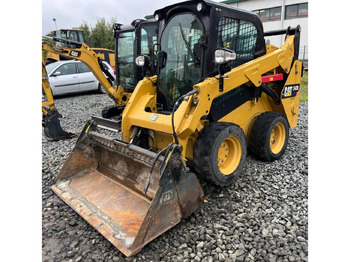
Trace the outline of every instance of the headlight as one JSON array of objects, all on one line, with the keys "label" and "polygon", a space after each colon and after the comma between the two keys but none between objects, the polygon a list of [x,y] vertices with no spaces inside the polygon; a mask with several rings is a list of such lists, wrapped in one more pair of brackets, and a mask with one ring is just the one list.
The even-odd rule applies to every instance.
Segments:
[{"label": "headlight", "polygon": [[145,65],[145,57],[143,56],[139,56],[135,58],[135,62],[137,66],[142,67]]},{"label": "headlight", "polygon": [[215,63],[219,64],[223,64],[236,59],[236,53],[234,51],[227,49],[219,49],[215,50],[215,55],[214,53],[215,59]]},{"label": "headlight", "polygon": [[155,14],[154,18],[155,18],[156,21],[159,21],[159,17],[160,19],[159,14]]},{"label": "headlight", "polygon": [[197,11],[200,11],[198,12],[202,11],[203,7],[203,4],[202,3],[198,3],[197,7]]},{"label": "headlight", "polygon": [[136,56],[135,62],[137,66],[142,67],[146,67],[144,68],[148,69],[152,66],[151,65],[150,57],[146,55],[141,55],[137,57]]}]

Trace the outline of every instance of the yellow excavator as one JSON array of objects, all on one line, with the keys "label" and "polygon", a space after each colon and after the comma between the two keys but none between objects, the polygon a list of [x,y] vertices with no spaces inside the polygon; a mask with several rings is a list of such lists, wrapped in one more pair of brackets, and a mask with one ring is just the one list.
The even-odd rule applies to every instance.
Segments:
[{"label": "yellow excavator", "polygon": [[[53,36],[61,39],[65,39],[77,42],[83,43],[87,43],[85,38],[84,31],[81,29],[59,29],[54,31],[53,32]],[[100,54],[100,57],[107,62],[114,68],[115,68],[115,51],[113,50],[108,49],[104,48],[99,48],[91,47],[91,48],[95,53]],[[46,61],[47,64],[57,61],[71,59],[56,53],[51,53],[51,52],[47,54]],[[66,43],[63,43],[57,42],[54,44],[60,45],[64,47],[73,47],[74,49],[74,46],[70,46]]]},{"label": "yellow excavator", "polygon": [[[200,176],[218,186],[230,186],[242,174],[248,149],[258,158],[267,161],[273,161],[281,158],[287,147],[290,128],[297,126],[300,84],[303,67],[298,57],[301,26],[264,33],[261,20],[255,13],[207,0],[192,0],[168,6],[155,11],[154,16],[160,24],[157,58],[154,62],[146,54],[136,57],[136,64],[145,71],[153,66],[157,67],[156,75],[146,77],[138,83],[123,112],[120,130],[112,127],[116,123],[109,120],[101,121],[94,117],[86,124],[77,140],[76,145],[58,174],[52,187],[53,191],[124,254],[130,256],[136,254],[148,243],[190,215],[203,203],[204,194],[196,176]],[[265,37],[285,34],[285,43],[281,46],[265,45]]]},{"label": "yellow excavator", "polygon": [[[65,37],[63,38],[43,36],[42,49],[48,53],[47,58],[49,60],[56,56],[66,59],[76,59],[85,63],[90,69],[107,93],[115,102],[114,106],[104,108],[101,115],[105,118],[119,116],[123,110],[129,98],[135,87],[136,83],[144,77],[155,73],[155,68],[145,72],[135,65],[134,60],[138,54],[144,54],[154,58],[154,45],[157,41],[158,27],[158,22],[136,19],[129,25],[115,24],[114,29],[115,45],[117,50],[116,63],[116,71],[118,72],[116,81],[117,85],[113,87],[112,82],[115,79],[110,74],[108,70],[102,62],[104,59],[100,54],[96,53],[96,48],[91,48],[84,43],[84,37],[81,30],[71,30],[76,33],[75,38],[71,37],[72,33],[68,29],[62,30],[58,30],[55,35]],[[53,98],[43,60],[43,80],[45,77],[45,82],[43,82],[43,91],[47,98],[42,102],[43,114],[44,135],[54,140],[58,140],[73,137],[73,134],[62,130],[58,117],[62,117],[54,106]],[[76,39],[83,42],[77,42],[72,39]],[[49,111],[44,109],[51,106]]]},{"label": "yellow excavator", "polygon": [[[115,44],[117,51],[115,67],[117,72],[116,87],[112,86],[111,82],[114,80],[102,63],[103,58],[100,54],[96,53],[96,48],[91,48],[83,42],[76,41],[71,39],[67,32],[63,36],[65,38],[43,36],[42,50],[47,52],[50,58],[50,54],[57,55],[66,59],[76,59],[81,61],[87,65],[103,87],[108,95],[115,101],[116,106],[120,109],[119,113],[121,112],[137,83],[140,80],[146,75],[154,74],[155,69],[145,72],[136,66],[134,60],[137,54],[144,54],[149,56],[154,60],[154,46],[157,40],[158,28],[158,22],[136,19],[130,25],[114,24],[114,30]],[[78,30],[72,30],[82,34],[79,39],[79,34],[76,36],[78,40],[84,40],[82,32]],[[57,33],[58,37],[62,35]],[[106,115],[109,116],[107,111]]]}]

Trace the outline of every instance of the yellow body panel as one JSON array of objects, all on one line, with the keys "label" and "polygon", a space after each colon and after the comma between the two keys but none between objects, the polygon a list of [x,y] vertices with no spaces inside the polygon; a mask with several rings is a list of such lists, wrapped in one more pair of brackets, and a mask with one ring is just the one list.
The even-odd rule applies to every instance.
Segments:
[{"label": "yellow body panel", "polygon": [[56,54],[48,52],[46,58],[48,60],[56,61],[60,61],[60,59],[59,54]]},{"label": "yellow body panel", "polygon": [[[100,58],[104,60],[109,60],[109,64],[114,68],[115,68],[115,51],[110,49],[102,48],[90,48],[94,51],[100,56]],[[108,59],[105,57],[105,53],[103,53],[103,51],[107,53],[108,53]],[[99,52],[102,51],[101,53]]]},{"label": "yellow body panel", "polygon": [[248,101],[219,120],[219,122],[225,122],[234,123],[240,126],[243,130],[246,136],[248,137],[250,132],[251,126],[256,117],[262,113],[268,111],[272,111],[271,103],[269,97],[263,92],[261,97],[260,97],[258,102],[252,101]]},{"label": "yellow body panel", "polygon": [[[291,128],[293,128],[297,126],[298,115],[299,109],[299,94],[298,92],[296,96],[282,99],[282,103],[284,111],[285,114],[288,120],[288,122]],[[299,85],[299,93],[300,91],[300,87],[302,68],[302,62],[298,61],[295,61],[290,73],[286,82],[285,87],[288,86]],[[285,88],[281,91],[285,90]]]}]

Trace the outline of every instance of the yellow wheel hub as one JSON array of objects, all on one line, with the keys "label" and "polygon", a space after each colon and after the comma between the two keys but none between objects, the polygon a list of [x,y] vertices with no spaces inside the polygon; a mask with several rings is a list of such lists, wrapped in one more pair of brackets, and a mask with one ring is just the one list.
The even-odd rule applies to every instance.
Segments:
[{"label": "yellow wheel hub", "polygon": [[217,164],[221,173],[225,175],[228,175],[234,172],[238,166],[242,155],[242,151],[241,144],[238,138],[236,137],[227,137],[222,143],[218,151],[218,153]]},{"label": "yellow wheel hub", "polygon": [[282,123],[279,122],[273,127],[270,138],[270,147],[273,154],[278,154],[282,149],[285,143],[286,136],[286,132],[285,127]]}]

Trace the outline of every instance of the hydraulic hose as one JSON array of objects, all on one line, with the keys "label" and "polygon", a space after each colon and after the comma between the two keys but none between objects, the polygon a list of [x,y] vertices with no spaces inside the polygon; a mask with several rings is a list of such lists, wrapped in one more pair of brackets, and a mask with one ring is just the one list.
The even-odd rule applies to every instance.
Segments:
[{"label": "hydraulic hose", "polygon": [[185,94],[178,98],[173,107],[172,112],[172,118],[171,116],[172,126],[173,134],[175,141],[176,144],[179,144],[178,138],[175,130],[174,119],[174,113],[177,108],[184,98],[190,96],[199,92],[198,89],[193,89],[193,90]]}]

